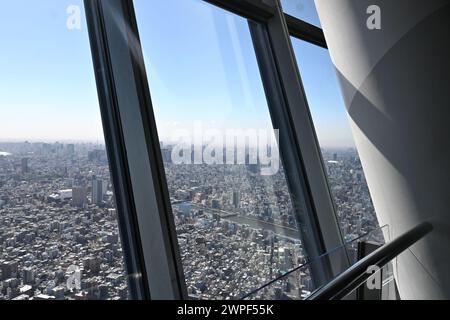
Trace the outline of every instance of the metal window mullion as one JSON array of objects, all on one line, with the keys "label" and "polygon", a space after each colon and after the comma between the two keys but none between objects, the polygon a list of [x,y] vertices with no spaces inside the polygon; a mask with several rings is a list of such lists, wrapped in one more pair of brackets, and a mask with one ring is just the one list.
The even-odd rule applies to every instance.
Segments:
[{"label": "metal window mullion", "polygon": [[[271,48],[266,26],[261,24],[249,21],[249,25],[256,54],[263,84],[267,99],[273,127],[279,130],[279,146],[282,163],[290,194],[296,220],[298,221],[299,231],[303,247],[308,258],[312,258],[320,256],[324,251],[323,240],[316,227],[317,222],[313,213],[314,209],[308,187],[306,183],[304,166],[302,164],[302,160],[299,156],[298,148],[290,117],[287,111],[284,95],[280,79]],[[314,263],[309,267],[315,286],[318,287],[322,284],[326,283],[331,276],[331,267],[322,262]]]},{"label": "metal window mullion", "polygon": [[[179,299],[187,297],[175,230],[159,144],[143,59],[132,2],[124,0],[85,0],[86,11],[97,11],[97,14],[86,13],[93,21],[90,25],[89,33],[98,37],[91,37],[91,41],[97,42],[100,38],[105,42],[101,46],[96,43],[92,46],[93,54],[103,58],[104,63],[100,64],[98,60],[93,59],[98,74],[105,73],[111,84],[109,88],[105,86],[98,88],[116,104],[118,125],[115,129],[120,129],[122,135],[124,159],[127,166],[130,185],[124,186],[128,192],[128,200],[133,204],[136,224],[136,231],[140,248],[140,257],[135,257],[136,261],[141,259],[142,269],[151,299]],[[97,85],[103,85],[102,77],[97,77]],[[118,142],[111,139],[110,145]],[[131,248],[124,247],[124,251]]]},{"label": "metal window mullion", "polygon": [[[290,147],[297,153],[296,157],[302,164],[309,194],[311,199],[312,209],[309,213],[309,224],[312,229],[308,231],[317,242],[317,250],[312,250],[314,254],[318,251],[323,254],[344,245],[344,241],[341,232],[335,211],[334,204],[329,187],[321,152],[315,131],[294,53],[287,24],[279,0],[273,0],[277,9],[275,15],[267,21],[267,31],[275,65],[284,96],[285,101],[284,105],[288,120],[283,123],[280,129],[287,128],[292,131],[293,142]],[[350,263],[344,247],[341,254],[335,254],[329,257],[332,275],[336,275],[344,269]]]},{"label": "metal window mullion", "polygon": [[117,107],[113,92],[113,85],[109,76],[108,65],[108,58],[104,53],[105,43],[103,38],[100,13],[94,1],[85,1],[85,8],[95,74],[105,141],[116,206],[117,211],[118,223],[126,272],[128,281],[128,294],[132,300],[149,298],[149,294],[142,256],[142,248],[138,234],[135,208],[132,200],[132,193],[122,133]]},{"label": "metal window mullion", "polygon": [[202,0],[211,4],[244,17],[250,19],[261,22],[265,21],[274,15],[274,7],[270,5],[264,0]]},{"label": "metal window mullion", "polygon": [[[271,0],[202,0],[208,3],[217,6],[221,8],[257,22],[265,23],[275,15],[276,11],[276,4]],[[324,34],[321,28],[318,27],[288,14],[284,14],[287,26],[291,35],[300,39],[304,40],[322,47],[327,48]]]},{"label": "metal window mullion", "polygon": [[319,46],[323,48],[327,49],[327,46],[324,34],[322,29],[318,27],[299,19],[287,14],[284,14],[285,19],[289,30],[290,35],[292,36],[311,43]]}]

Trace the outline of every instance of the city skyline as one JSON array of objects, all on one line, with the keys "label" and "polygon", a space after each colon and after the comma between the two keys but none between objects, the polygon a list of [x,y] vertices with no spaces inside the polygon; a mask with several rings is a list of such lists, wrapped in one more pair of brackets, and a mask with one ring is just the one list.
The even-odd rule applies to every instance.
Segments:
[{"label": "city skyline", "polygon": [[[198,120],[210,120],[212,126],[245,128],[250,127],[270,128],[271,124],[266,101],[248,27],[246,20],[198,0],[184,1],[143,1],[135,0],[135,4],[152,98],[158,125],[160,140],[164,141],[177,126],[187,126]],[[21,0],[6,3],[0,15],[0,33],[4,50],[0,54],[0,85],[3,89],[0,98],[0,116],[5,120],[0,127],[0,140],[5,141],[103,141],[103,132],[83,4],[82,0],[44,0],[37,3]],[[334,95],[313,92],[308,96],[315,118],[318,135],[327,137],[329,141],[322,146],[353,146],[345,125],[345,107]],[[69,30],[66,25],[69,16],[66,10],[71,4],[81,8],[81,29]],[[176,25],[166,20],[161,12],[169,14],[186,26],[185,30],[179,30]],[[330,118],[336,119],[334,124],[340,130],[326,131]],[[327,55],[318,58],[318,64],[329,64]],[[306,5],[303,14],[314,15],[310,5]],[[339,90],[332,78],[329,85],[335,92]],[[21,19],[9,14],[9,12],[21,12]],[[307,66],[301,71],[306,74],[311,73]],[[305,51],[305,59],[315,56]],[[199,67],[210,72],[198,73]],[[195,95],[201,89],[201,98]],[[6,30],[15,29],[14,35]],[[204,48],[203,53],[198,51],[198,47]],[[161,27],[152,28],[155,23]],[[304,8],[295,4],[295,8]]]},{"label": "city skyline", "polygon": [[[106,148],[106,141],[98,142],[100,141],[82,140],[75,140],[67,139],[69,140],[55,139],[51,139],[47,140],[43,139],[35,139],[37,140],[29,139],[0,139],[0,144],[18,144],[22,143],[39,144],[84,144],[93,145],[99,147]],[[336,151],[341,151],[350,150],[357,151],[357,148],[354,146],[332,146],[328,147],[324,146],[319,147],[323,150]],[[161,146],[173,146],[176,144],[172,141],[166,141],[160,140]],[[7,148],[0,148],[0,152],[8,152]],[[207,144],[202,145],[207,147]],[[194,144],[191,146],[194,147]]]}]

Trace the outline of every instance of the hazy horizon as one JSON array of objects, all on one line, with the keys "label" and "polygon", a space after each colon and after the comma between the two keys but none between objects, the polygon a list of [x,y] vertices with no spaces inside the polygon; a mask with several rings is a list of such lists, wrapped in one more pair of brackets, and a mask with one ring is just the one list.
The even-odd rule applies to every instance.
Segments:
[{"label": "hazy horizon", "polygon": [[[106,147],[106,142],[88,141],[90,140],[83,141],[77,140],[79,141],[71,140],[32,140],[28,139],[24,140],[4,140],[0,139],[0,144],[23,144],[27,143],[34,144],[43,144],[45,143],[50,144],[54,144],[58,143],[63,144],[83,144],[96,145]],[[344,151],[349,150],[357,150],[355,145],[351,146],[320,146],[321,149],[329,151],[336,150],[340,150]],[[177,143],[175,142],[160,141],[163,145],[163,147],[171,146],[172,147]],[[0,152],[8,151],[0,147]],[[203,146],[207,146],[209,144],[204,142]]]},{"label": "hazy horizon", "polygon": [[[185,127],[196,121],[210,120],[216,128],[265,128],[271,126],[270,117],[250,34],[246,20],[199,0],[179,1],[172,0],[150,1],[134,0],[150,86],[151,95],[157,121],[160,141],[169,141],[171,133],[178,126]],[[3,45],[0,54],[0,87],[2,91],[0,98],[0,141],[12,141],[61,142],[68,141],[104,143],[103,132],[93,66],[82,0],[44,0],[37,2],[17,0],[5,3],[0,15],[0,38]],[[297,42],[292,41],[299,59],[309,63],[299,63],[317,133],[322,147],[354,147],[344,107],[329,57],[325,50],[319,54]],[[66,25],[68,15],[66,11],[71,4],[81,8],[81,30],[69,30]],[[315,12],[311,6],[305,6],[302,15],[317,20]],[[177,23],[165,19],[166,14],[172,16]],[[179,24],[183,24],[184,28],[180,31]]]}]

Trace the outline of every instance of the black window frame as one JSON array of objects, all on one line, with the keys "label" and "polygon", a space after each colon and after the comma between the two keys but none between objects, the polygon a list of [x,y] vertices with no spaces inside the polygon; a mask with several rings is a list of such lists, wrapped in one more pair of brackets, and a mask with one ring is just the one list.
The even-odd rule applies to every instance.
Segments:
[{"label": "black window frame", "polygon": [[[106,144],[116,198],[126,269],[129,275],[130,298],[135,299],[188,299],[187,293],[159,142],[134,9],[132,0],[84,0]],[[248,19],[256,54],[273,123],[286,131],[280,138],[280,148],[290,190],[306,209],[306,214],[296,217],[303,223],[302,237],[307,255],[312,258],[326,253],[344,244],[328,182],[320,148],[315,131],[290,38],[293,36],[325,48],[327,43],[321,29],[284,13],[279,0],[202,0]],[[313,281],[317,287],[323,285],[349,265],[348,255],[326,259],[311,270]]]}]

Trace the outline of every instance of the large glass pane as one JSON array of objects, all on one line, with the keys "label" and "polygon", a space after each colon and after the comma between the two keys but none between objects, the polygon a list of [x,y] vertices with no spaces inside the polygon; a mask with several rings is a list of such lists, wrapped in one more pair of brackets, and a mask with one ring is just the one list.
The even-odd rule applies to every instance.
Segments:
[{"label": "large glass pane", "polygon": [[0,215],[0,300],[126,299],[128,295],[127,278],[125,274],[115,206],[104,142],[89,44],[82,0],[2,1],[0,16]]},{"label": "large glass pane", "polygon": [[[314,285],[305,278],[305,270],[312,269],[330,261],[343,255],[348,255],[350,265],[353,265],[362,259],[360,247],[369,248],[373,250],[377,249],[381,245],[372,241],[378,237],[384,232],[388,232],[387,226],[375,229],[370,232],[359,237],[346,242],[342,245],[321,256],[315,258],[308,261],[303,265],[297,266],[284,274],[242,297],[245,300],[269,300],[274,299],[293,300],[306,299],[314,290]],[[392,278],[392,265],[390,264],[384,270],[384,279]],[[344,266],[336,270],[336,277],[347,270],[348,266]],[[392,289],[386,284],[385,295],[392,294]],[[390,282],[390,287],[394,284]]]},{"label": "large glass pane", "polygon": [[314,0],[281,0],[282,8],[285,13],[318,27],[321,27],[320,21],[317,13],[315,5]]},{"label": "large glass pane", "polygon": [[[331,191],[334,198],[338,216],[343,233],[348,240],[371,231],[379,226],[365,178],[363,169],[353,139],[347,112],[341,94],[333,64],[327,50],[296,38],[292,38],[293,45],[296,55],[302,79],[320,145],[328,176]],[[382,242],[381,233],[376,233],[376,242]]]},{"label": "large glass pane", "polygon": [[[277,145],[261,80],[247,20],[199,0],[134,0],[135,7],[162,150],[185,276],[189,295],[197,299],[227,299],[238,298],[304,261],[305,257],[283,169],[279,163]],[[311,281],[309,271],[305,268],[304,281]],[[267,156],[271,158],[270,162],[265,161]],[[251,142],[260,141],[258,146]]]}]

